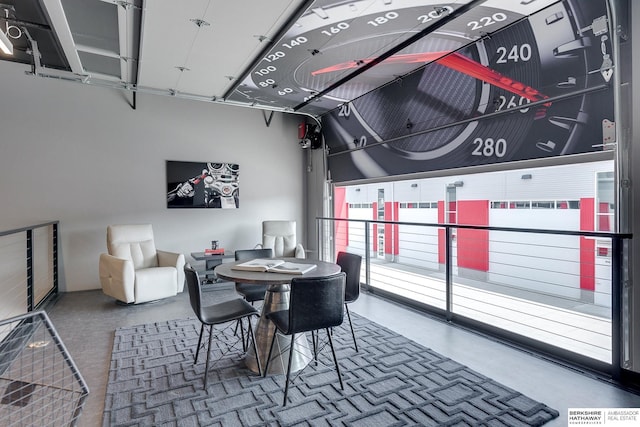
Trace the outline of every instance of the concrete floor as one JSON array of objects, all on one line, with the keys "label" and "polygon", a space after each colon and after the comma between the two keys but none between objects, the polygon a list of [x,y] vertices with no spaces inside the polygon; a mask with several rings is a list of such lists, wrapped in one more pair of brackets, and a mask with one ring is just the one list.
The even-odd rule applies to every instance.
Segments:
[{"label": "concrete floor", "polygon": [[[560,417],[544,426],[567,426],[567,412],[569,408],[640,407],[640,395],[629,392],[603,381],[457,327],[372,295],[362,294],[359,300],[350,306],[351,310],[504,384],[548,405],[560,412]],[[55,304],[46,310],[90,389],[90,393],[79,421],[78,426],[101,426],[114,330],[121,327],[193,316],[186,291],[175,297],[154,303],[137,306],[121,306],[98,290],[60,294]],[[223,285],[216,290],[203,293],[205,303],[216,298],[225,298],[233,293],[232,287]]]}]

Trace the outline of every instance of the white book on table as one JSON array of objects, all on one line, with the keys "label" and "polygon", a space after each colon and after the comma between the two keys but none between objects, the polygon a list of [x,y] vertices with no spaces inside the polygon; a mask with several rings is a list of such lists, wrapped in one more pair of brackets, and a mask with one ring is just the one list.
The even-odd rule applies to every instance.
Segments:
[{"label": "white book on table", "polygon": [[298,263],[288,262],[283,263],[269,269],[268,272],[282,273],[287,274],[302,275],[310,271],[318,267],[314,264]]},{"label": "white book on table", "polygon": [[238,270],[264,272],[270,271],[270,269],[284,263],[284,260],[272,259],[254,259],[236,265],[230,268],[236,270]]},{"label": "white book on table", "polygon": [[314,264],[298,263],[290,262],[286,262],[282,260],[274,259],[254,259],[233,266],[231,269],[235,270],[282,273],[287,274],[302,275],[318,267]]}]

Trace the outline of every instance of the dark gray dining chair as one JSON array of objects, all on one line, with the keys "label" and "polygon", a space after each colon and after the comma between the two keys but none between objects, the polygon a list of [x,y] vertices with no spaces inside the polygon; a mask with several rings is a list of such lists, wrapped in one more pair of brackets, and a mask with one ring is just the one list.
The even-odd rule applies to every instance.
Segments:
[{"label": "dark gray dining chair", "polygon": [[[265,295],[268,285],[264,284],[256,284],[240,283],[236,282],[235,285],[236,292],[253,305],[254,302],[264,300]],[[254,259],[259,258],[273,258],[273,249],[268,248],[266,249],[257,249],[235,250],[235,260],[237,261]]]},{"label": "dark gray dining chair", "polygon": [[271,344],[263,376],[267,374],[277,333],[291,336],[291,340],[283,401],[283,406],[286,406],[288,392],[290,380],[290,373],[293,356],[293,345],[296,334],[311,331],[315,359],[317,360],[317,351],[316,342],[313,334],[315,330],[325,329],[331,349],[341,388],[344,391],[344,387],[331,335],[330,328],[336,327],[342,324],[344,317],[344,292],[346,276],[343,272],[333,276],[316,278],[308,278],[296,277],[291,280],[289,306],[288,310],[275,311],[267,314],[267,318],[271,320],[276,327]]},{"label": "dark gray dining chair", "polygon": [[358,351],[357,343],[352,321],[348,307],[349,304],[355,301],[359,298],[360,290],[360,277],[362,258],[360,255],[346,252],[339,252],[337,256],[336,262],[346,274],[345,299],[345,306],[356,352]]},{"label": "dark gray dining chair", "polygon": [[[257,348],[251,320],[251,316],[259,316],[257,309],[240,297],[225,300],[211,305],[203,306],[200,283],[197,272],[187,263],[184,268],[191,306],[195,314],[201,323],[201,327],[200,334],[194,360],[194,364],[196,364],[200,350],[205,326],[209,326],[209,338],[204,379],[204,388],[207,389],[207,380],[213,334],[213,326],[234,321],[238,321],[242,330],[242,319],[247,319],[249,333],[257,353]],[[258,364],[258,370],[261,374],[260,358],[256,357]],[[244,339],[242,337],[243,349],[244,351]]]}]

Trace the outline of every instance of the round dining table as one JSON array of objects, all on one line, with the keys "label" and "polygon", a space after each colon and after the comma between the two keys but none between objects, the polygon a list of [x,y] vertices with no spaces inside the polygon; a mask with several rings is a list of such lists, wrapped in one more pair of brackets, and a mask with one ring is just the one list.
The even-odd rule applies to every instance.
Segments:
[{"label": "round dining table", "polygon": [[[224,263],[216,266],[214,273],[219,279],[242,283],[261,285],[268,285],[259,320],[254,329],[257,349],[250,345],[247,350],[245,361],[248,368],[255,373],[259,373],[256,354],[260,357],[261,365],[264,369],[273,337],[276,332],[275,327],[271,321],[267,318],[267,314],[276,311],[287,310],[289,306],[289,293],[291,280],[296,277],[313,278],[327,277],[340,273],[341,269],[337,264],[318,260],[291,258],[277,258],[287,262],[302,264],[314,264],[316,268],[301,275],[284,273],[248,271],[233,269],[237,264],[249,262],[246,260]],[[285,374],[290,350],[290,337],[286,337],[278,333],[274,345],[274,351],[269,366],[269,374]],[[305,367],[313,358],[313,353],[309,345],[306,334],[297,334],[293,346],[293,357],[291,363],[291,372],[295,372]]]}]

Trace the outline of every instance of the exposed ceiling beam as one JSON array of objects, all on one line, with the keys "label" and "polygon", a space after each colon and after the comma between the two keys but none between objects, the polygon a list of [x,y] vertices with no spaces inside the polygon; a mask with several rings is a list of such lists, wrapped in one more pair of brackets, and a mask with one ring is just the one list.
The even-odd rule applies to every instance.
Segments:
[{"label": "exposed ceiling beam", "polygon": [[139,9],[132,7],[118,7],[118,25],[120,57],[121,81],[136,84],[137,82],[137,71],[139,55],[137,42],[138,43],[140,39],[140,22],[136,22],[136,18],[140,13]]},{"label": "exposed ceiling beam", "polygon": [[71,31],[68,23],[60,0],[41,0],[49,16],[50,21],[68,62],[72,72],[78,74],[84,73],[84,70],[77,52]]}]

